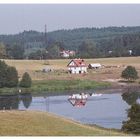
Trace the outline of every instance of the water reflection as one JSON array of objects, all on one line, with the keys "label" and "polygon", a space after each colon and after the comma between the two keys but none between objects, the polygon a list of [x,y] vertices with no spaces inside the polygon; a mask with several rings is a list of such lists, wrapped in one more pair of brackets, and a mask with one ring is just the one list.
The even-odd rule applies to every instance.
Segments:
[{"label": "water reflection", "polygon": [[122,99],[129,105],[131,105],[137,102],[138,100],[139,102],[140,96],[140,92],[136,91],[132,92],[126,92],[122,94]]},{"label": "water reflection", "polygon": [[7,109],[5,110],[14,109],[18,109],[19,103],[19,99],[18,95],[4,95],[0,96],[0,110]]},{"label": "water reflection", "polygon": [[8,110],[15,109],[19,109],[19,106],[20,102],[23,102],[24,107],[27,108],[29,107],[32,101],[32,97],[31,93],[23,93],[25,94],[17,95],[19,94],[13,95],[0,95],[0,110]]},{"label": "water reflection", "polygon": [[24,94],[22,94],[20,100],[21,98],[21,102],[22,101],[24,106],[26,109],[29,108],[30,105],[32,101],[32,94],[30,93],[26,94],[28,93]]},{"label": "water reflection", "polygon": [[104,94],[100,97],[93,97],[89,98],[85,106],[81,108],[76,108],[71,105],[68,101],[68,95],[62,96],[52,96],[42,95],[34,97],[31,96],[33,95],[29,93],[17,95],[10,95],[0,96],[0,109],[26,109],[33,110],[46,111],[58,114],[58,115],[67,117],[75,120],[85,124],[96,124],[103,127],[108,128],[115,128],[120,129],[122,125],[122,121],[127,120],[127,116],[126,111],[130,106],[128,106],[132,104],[136,101],[140,99],[140,94],[135,94],[131,92],[127,93],[121,94],[118,93],[110,94]]}]

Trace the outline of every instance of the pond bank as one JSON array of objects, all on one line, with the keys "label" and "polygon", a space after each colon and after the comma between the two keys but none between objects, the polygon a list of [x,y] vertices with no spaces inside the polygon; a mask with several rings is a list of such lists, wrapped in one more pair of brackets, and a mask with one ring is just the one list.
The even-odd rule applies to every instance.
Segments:
[{"label": "pond bank", "polygon": [[55,94],[56,96],[58,92],[59,94],[57,95],[61,95],[61,93],[77,91],[88,91],[93,90],[97,92],[101,92],[105,90],[109,90],[109,94],[110,93],[112,89],[113,93],[114,91],[119,92],[117,91],[121,92],[126,89],[129,88],[134,87],[134,88],[136,87],[140,89],[140,85],[137,85],[134,83],[123,85],[119,83],[103,82],[99,82],[91,80],[79,80],[81,79],[73,80],[56,80],[52,79],[54,80],[50,80],[46,81],[46,80],[33,81],[32,86],[31,88],[22,88],[18,87],[14,88],[0,88],[0,95],[13,94],[19,94],[19,89],[23,90],[22,91],[22,93],[32,93],[34,95],[50,93],[55,92],[57,93]]},{"label": "pond bank", "polygon": [[[78,79],[80,80],[52,80],[44,81],[46,80],[38,81],[33,81],[32,86],[31,88],[20,88],[24,92],[32,92],[30,93],[35,94],[47,92],[56,92],[65,91],[82,90],[96,89],[101,88],[106,88],[111,86],[111,84],[106,82],[99,82],[87,80],[82,80]],[[19,88],[4,88],[0,88],[0,94],[13,93],[18,93]]]}]

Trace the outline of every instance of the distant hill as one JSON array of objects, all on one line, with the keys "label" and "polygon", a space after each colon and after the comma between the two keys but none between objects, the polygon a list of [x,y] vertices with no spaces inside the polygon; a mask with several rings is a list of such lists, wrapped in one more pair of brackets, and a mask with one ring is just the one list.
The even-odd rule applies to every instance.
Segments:
[{"label": "distant hill", "polygon": [[48,43],[46,47],[45,41],[46,41],[44,33],[30,30],[31,31],[24,31],[21,33],[13,35],[0,35],[0,42],[4,42],[2,43],[7,44],[21,43],[23,44],[27,54],[27,52],[29,53],[36,50],[48,47],[51,44],[55,42],[60,42],[62,43],[64,48],[67,49],[74,50],[78,50],[79,46],[85,41],[95,43],[96,47],[99,47],[101,52],[103,49],[107,51],[111,50],[118,44],[119,47],[127,47],[128,49],[132,49],[140,44],[140,26],[135,26],[137,27],[115,27],[95,28],[79,28],[68,30],[59,30],[47,33],[47,41]]}]

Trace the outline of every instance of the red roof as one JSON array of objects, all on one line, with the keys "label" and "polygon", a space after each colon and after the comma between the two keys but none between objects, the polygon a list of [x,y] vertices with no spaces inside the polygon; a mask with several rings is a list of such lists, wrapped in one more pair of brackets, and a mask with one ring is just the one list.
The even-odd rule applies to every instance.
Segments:
[{"label": "red roof", "polygon": [[[86,67],[86,65],[83,59],[75,59],[71,60],[69,64],[66,66],[73,67]],[[73,61],[74,65],[70,65]]]}]

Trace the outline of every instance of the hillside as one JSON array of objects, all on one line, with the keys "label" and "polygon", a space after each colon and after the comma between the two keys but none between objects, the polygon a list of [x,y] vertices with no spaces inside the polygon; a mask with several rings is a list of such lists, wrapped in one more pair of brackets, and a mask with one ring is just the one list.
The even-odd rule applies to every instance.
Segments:
[{"label": "hillside", "polygon": [[48,32],[46,36],[45,37],[45,33],[29,30],[31,31],[25,31],[18,34],[12,35],[0,35],[0,42],[2,42],[6,45],[11,45],[15,43],[18,43],[25,47],[25,54],[29,54],[30,52],[34,52],[37,50],[41,50],[41,49],[50,47],[53,43],[60,42],[56,44],[61,48],[73,50],[77,51],[77,52],[82,50],[81,46],[83,42],[89,42],[87,43],[91,45],[92,48],[96,47],[91,51],[95,51],[97,53],[89,55],[91,57],[94,55],[94,57],[104,57],[108,56],[108,51],[112,50],[116,53],[111,55],[116,56],[126,56],[129,54],[125,51],[127,51],[130,49],[134,50],[133,51],[133,55],[137,55],[136,56],[140,55],[140,26],[136,26],[138,27],[115,27],[95,28],[79,28],[68,30],[59,30],[51,32]]},{"label": "hillside", "polygon": [[120,136],[127,135],[113,130],[99,128],[94,126],[92,127],[80,124],[70,120],[53,115],[49,113],[30,111],[0,111],[0,136]]}]

